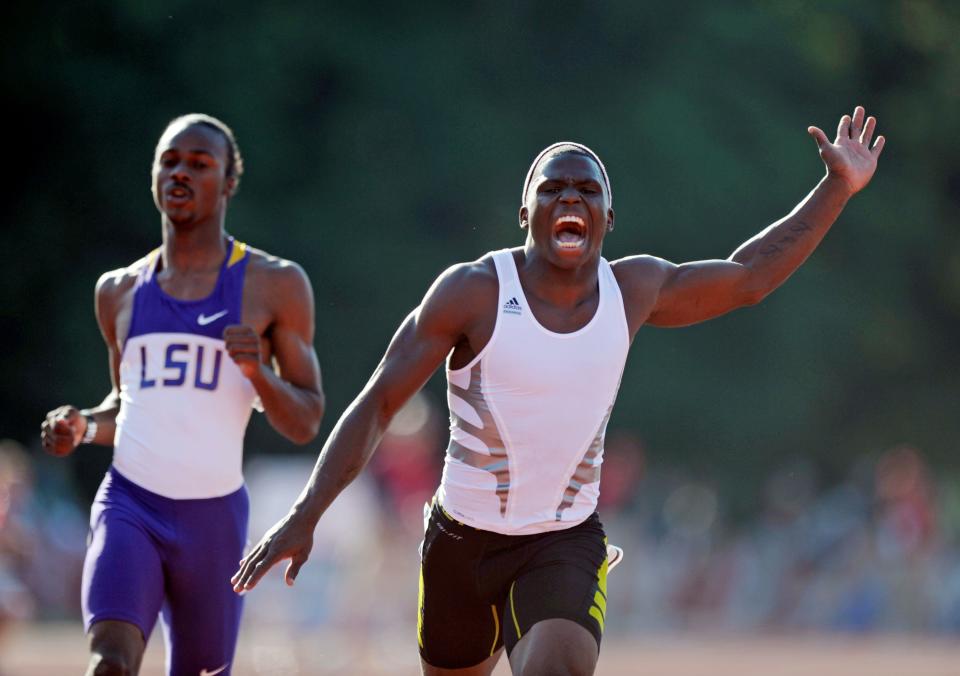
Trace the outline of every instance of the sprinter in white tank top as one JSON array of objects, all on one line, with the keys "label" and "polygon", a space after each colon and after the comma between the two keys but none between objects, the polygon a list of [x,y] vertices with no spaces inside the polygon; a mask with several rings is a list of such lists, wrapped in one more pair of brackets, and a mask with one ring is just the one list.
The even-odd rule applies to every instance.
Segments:
[{"label": "sprinter in white tank top", "polygon": [[[452,429],[445,474],[425,541],[419,633],[423,673],[490,674],[501,652],[501,631],[515,634],[509,661],[515,674],[592,674],[599,653],[596,627],[561,614],[543,615],[530,624],[524,598],[537,602],[537,593],[515,596],[516,580],[499,600],[457,599],[445,617],[423,607],[443,579],[427,579],[428,546],[449,548],[471,537],[497,543],[562,536],[591,522],[606,418],[615,396],[627,345],[643,324],[684,327],[757,302],[781,284],[817,247],[851,196],[870,182],[885,140],[881,136],[871,145],[876,122],[858,106],[852,116],[843,115],[833,142],[817,127],[809,128],[828,173],[790,213],[743,244],[728,259],[675,264],[649,255],[633,256],[607,264],[601,257],[602,240],[614,225],[609,181],[600,160],[585,147],[568,143],[552,145],[536,158],[525,181],[519,217],[527,236],[524,246],[451,267],[434,283],[418,308],[403,323],[365,389],[344,414],[324,447],[311,478],[291,510],[245,558],[233,579],[236,592],[252,589],[272,564],[291,558],[286,575],[290,585],[310,553],[314,525],[335,497],[362,469],[394,415],[447,359]],[[589,614],[602,630],[606,604],[605,578],[590,599]],[[486,653],[476,651],[471,634],[487,622]],[[457,649],[432,644],[437,635]],[[476,571],[480,587],[488,581]]]}]

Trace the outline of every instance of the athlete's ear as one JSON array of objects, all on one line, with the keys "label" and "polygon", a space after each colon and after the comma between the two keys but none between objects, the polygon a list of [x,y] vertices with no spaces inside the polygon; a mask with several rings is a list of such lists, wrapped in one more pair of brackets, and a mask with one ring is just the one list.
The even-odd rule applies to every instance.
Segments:
[{"label": "athlete's ear", "polygon": [[157,165],[155,161],[151,168],[150,179],[150,190],[154,203],[158,210],[160,209],[160,205],[157,182]]},{"label": "athlete's ear", "polygon": [[225,180],[225,191],[227,196],[230,197],[234,196],[237,186],[237,180],[235,176],[228,176]]},{"label": "athlete's ear", "polygon": [[525,206],[520,208],[519,215],[519,220],[521,229],[526,229],[529,223],[528,220],[528,210]]},{"label": "athlete's ear", "polygon": [[614,227],[614,216],[615,218],[614,209],[610,208],[607,215],[607,231],[613,231]]}]

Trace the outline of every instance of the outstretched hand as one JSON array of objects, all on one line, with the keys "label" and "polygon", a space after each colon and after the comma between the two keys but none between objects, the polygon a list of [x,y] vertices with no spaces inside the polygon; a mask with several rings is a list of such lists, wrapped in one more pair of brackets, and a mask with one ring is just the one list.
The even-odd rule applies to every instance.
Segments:
[{"label": "outstretched hand", "polygon": [[820,155],[826,166],[829,174],[844,179],[854,194],[867,185],[875,172],[878,158],[885,144],[884,136],[878,136],[872,147],[870,146],[876,126],[876,118],[866,116],[863,106],[856,106],[852,119],[848,114],[842,117],[838,126],[836,139],[831,143],[824,132],[816,126],[808,126],[808,132],[816,141],[820,151]]},{"label": "outstretched hand", "polygon": [[294,514],[290,514],[268,531],[250,553],[240,561],[238,571],[230,578],[235,592],[242,593],[255,587],[262,577],[276,564],[285,559],[291,559],[285,573],[285,581],[288,586],[292,586],[299,571],[308,558],[312,548],[314,524],[309,523],[309,519],[298,519]]}]

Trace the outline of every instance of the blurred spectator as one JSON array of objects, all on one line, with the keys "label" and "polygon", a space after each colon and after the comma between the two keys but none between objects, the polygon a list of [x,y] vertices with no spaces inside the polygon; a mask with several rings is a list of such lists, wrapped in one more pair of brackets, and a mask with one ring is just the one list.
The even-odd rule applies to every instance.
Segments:
[{"label": "blurred spectator", "polygon": [[430,501],[438,485],[443,466],[446,437],[445,420],[427,393],[421,391],[412,397],[393,419],[369,465],[369,472],[376,482],[386,518],[402,526],[407,537],[420,538],[423,530],[423,504]]},{"label": "blurred spectator", "polygon": [[[51,490],[45,477],[31,464],[31,458],[18,442],[0,439],[0,642],[10,624],[30,620],[56,619],[79,616],[80,577],[86,529],[85,520],[66,490]],[[57,482],[53,474],[50,484]]]},{"label": "blurred spectator", "polygon": [[618,431],[609,434],[605,440],[601,479],[601,487],[598,508],[599,513],[605,518],[613,518],[634,500],[645,470],[646,459],[643,445],[637,437],[625,431]]},{"label": "blurred spectator", "polygon": [[[960,632],[960,476],[934,475],[919,449],[903,445],[858,462],[841,482],[825,487],[814,465],[801,457],[784,463],[768,476],[756,514],[739,522],[730,521],[730,496],[703,477],[650,465],[640,441],[629,433],[613,432],[607,440],[602,476],[601,513],[611,541],[624,546],[626,561],[611,575],[610,632],[737,631]],[[265,588],[248,598],[248,625],[273,629],[263,647],[263,663],[277,663],[277,673],[309,673],[310,666],[278,661],[298,634],[331,637],[331,655],[387,661],[394,658],[377,641],[399,627],[415,627],[417,549],[422,533],[422,506],[436,488],[443,461],[444,417],[426,395],[420,395],[398,415],[369,467],[322,518],[315,534],[314,555],[292,591],[284,588],[279,571],[264,581]],[[79,610],[79,583],[87,521],[71,500],[66,475],[45,466],[31,469],[30,458],[13,442],[0,442],[0,626],[11,619],[75,617]],[[256,457],[246,469],[252,501],[251,530],[266,528],[286,511],[288,496],[302,487],[315,459],[299,456],[294,458]]]},{"label": "blurred spectator", "polygon": [[17,443],[9,440],[1,440],[0,445],[0,635],[10,621],[30,619],[36,611],[33,595],[22,580],[36,549],[36,544],[23,518],[23,508],[31,493],[32,478],[27,455]]},{"label": "blurred spectator", "polygon": [[910,446],[901,446],[885,453],[877,464],[876,477],[876,495],[878,502],[878,549],[882,557],[908,558],[914,555],[921,555],[934,544],[935,515],[933,501],[933,489],[926,464],[919,452]]}]

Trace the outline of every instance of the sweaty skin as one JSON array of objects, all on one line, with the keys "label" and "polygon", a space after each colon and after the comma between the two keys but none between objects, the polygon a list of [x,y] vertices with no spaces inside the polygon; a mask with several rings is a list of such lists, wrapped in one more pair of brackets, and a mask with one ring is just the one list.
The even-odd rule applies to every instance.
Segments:
[{"label": "sweaty skin", "polygon": [[[435,281],[418,307],[405,319],[364,389],[342,416],[324,446],[307,484],[285,517],[271,528],[241,563],[232,581],[237,592],[251,590],[274,564],[289,558],[285,579],[291,586],[310,552],[315,525],[330,504],[364,467],[395,413],[422,386],[449,354],[453,370],[466,365],[489,342],[497,317],[498,281],[490,256],[451,267]],[[632,256],[611,263],[622,292],[631,339],[643,324],[668,327],[690,325],[760,301],[790,276],[818,245],[850,197],[869,183],[885,141],[881,135],[871,148],[876,121],[857,106],[853,116],[843,116],[833,143],[817,127],[809,127],[828,173],[790,213],[740,246],[728,259],[675,264],[652,256]],[[614,215],[599,166],[588,156],[566,151],[543,159],[520,211],[520,225],[528,231],[524,246],[512,250],[523,289],[537,321],[552,332],[574,332],[590,321],[598,306],[598,266],[603,239],[614,223]],[[510,661],[516,670],[533,663],[541,673],[592,673],[596,660],[596,645],[587,630],[567,620],[556,620],[544,630],[530,631],[517,645]],[[493,658],[468,670],[442,670],[423,663],[424,673],[490,674],[497,660]],[[576,655],[592,655],[592,663],[573,668],[565,656],[570,645],[577,645]]]}]

